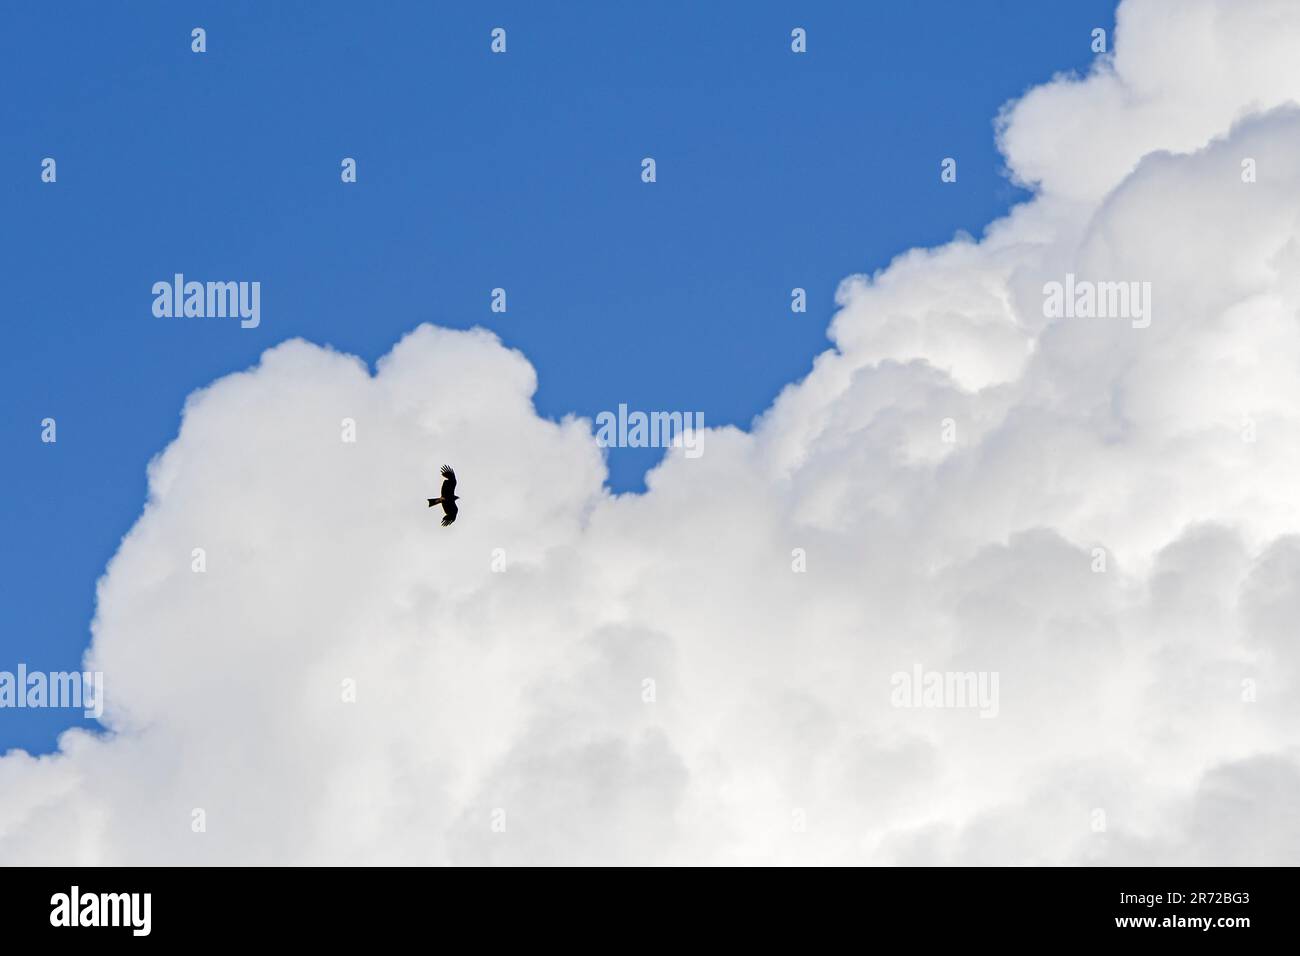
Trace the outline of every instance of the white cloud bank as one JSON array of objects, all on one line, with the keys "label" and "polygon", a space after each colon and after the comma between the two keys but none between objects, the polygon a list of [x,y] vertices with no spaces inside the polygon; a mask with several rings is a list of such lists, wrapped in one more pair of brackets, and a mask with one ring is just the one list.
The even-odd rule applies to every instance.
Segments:
[{"label": "white cloud bank", "polygon": [[[106,674],[108,737],[68,731],[55,755],[0,758],[0,861],[7,863],[1300,863],[1300,107],[1300,7],[1291,1],[1131,0],[1120,9],[1115,53],[1085,78],[1060,77],[1013,104],[998,127],[1009,169],[1039,192],[976,241],[908,252],[879,274],[846,281],[829,351],[804,382],[789,386],[751,432],[712,430],[697,461],[670,453],[642,496],[608,496],[590,422],[538,419],[531,366],[488,333],[417,328],[370,375],[361,362],[297,340],[268,351],[257,369],[224,378],[191,398],[178,439],[150,466],[150,501],[102,579],[89,664]],[[1042,286],[1067,274],[1153,283],[1153,322],[1043,318]],[[925,669],[999,672],[999,714],[891,707],[891,674]],[[440,529],[423,502],[443,460],[457,466],[465,500],[455,528]],[[357,444],[340,442],[342,418],[357,420]],[[207,573],[191,572],[192,548],[207,549]],[[793,548],[806,549],[807,573],[791,572]],[[1242,183],[1242,159],[1255,159],[1258,182]],[[507,572],[491,572],[494,548],[506,550]],[[356,681],[356,703],[341,702],[342,680]],[[191,831],[193,809],[206,811],[206,833]]]}]

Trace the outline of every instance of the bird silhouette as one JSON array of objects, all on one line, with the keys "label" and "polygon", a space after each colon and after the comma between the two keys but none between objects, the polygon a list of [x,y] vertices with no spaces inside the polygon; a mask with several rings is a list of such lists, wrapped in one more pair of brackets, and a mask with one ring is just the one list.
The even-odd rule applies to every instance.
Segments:
[{"label": "bird silhouette", "polygon": [[441,503],[444,511],[444,516],[441,522],[441,526],[448,526],[456,520],[458,509],[456,502],[459,497],[455,493],[457,480],[453,469],[446,465],[442,465],[441,470],[443,481],[439,498],[427,499],[429,508]]}]

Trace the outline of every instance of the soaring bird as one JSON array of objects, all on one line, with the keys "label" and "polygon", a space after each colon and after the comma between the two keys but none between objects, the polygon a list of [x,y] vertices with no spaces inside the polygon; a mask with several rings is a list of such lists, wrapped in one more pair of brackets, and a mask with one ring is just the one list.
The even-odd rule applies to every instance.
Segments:
[{"label": "soaring bird", "polygon": [[441,470],[443,480],[440,497],[432,499],[427,499],[429,508],[441,503],[444,511],[444,516],[441,522],[441,526],[448,526],[456,520],[458,508],[455,502],[460,498],[454,493],[456,488],[456,477],[453,469],[446,465],[442,465]]}]

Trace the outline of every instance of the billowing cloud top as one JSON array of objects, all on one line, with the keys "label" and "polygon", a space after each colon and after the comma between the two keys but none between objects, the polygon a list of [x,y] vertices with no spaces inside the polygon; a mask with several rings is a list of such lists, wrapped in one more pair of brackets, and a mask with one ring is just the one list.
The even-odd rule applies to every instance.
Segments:
[{"label": "billowing cloud top", "polygon": [[[1300,646],[1300,123],[1300,7],[1290,1],[1128,0],[1119,12],[1115,49],[1086,78],[1058,77],[1005,109],[997,129],[1010,172],[1037,192],[982,238],[904,254],[877,275],[845,280],[828,351],[748,431],[709,430],[700,459],[670,451],[642,495],[609,496],[591,421],[538,418],[531,365],[489,334],[418,327],[370,372],[360,361],[296,340],[190,397],[178,438],[149,466],[150,500],[100,582],[88,667],[105,672],[107,734],[68,731],[52,755],[0,758],[0,861],[7,863],[1300,863]],[[1145,286],[1148,321],[1050,314],[1044,289],[1065,280]],[[900,688],[917,674],[977,674],[997,692],[983,707],[900,706]],[[461,475],[462,520],[445,530],[423,508],[442,461]],[[342,420],[355,421],[356,442],[341,441]]]}]

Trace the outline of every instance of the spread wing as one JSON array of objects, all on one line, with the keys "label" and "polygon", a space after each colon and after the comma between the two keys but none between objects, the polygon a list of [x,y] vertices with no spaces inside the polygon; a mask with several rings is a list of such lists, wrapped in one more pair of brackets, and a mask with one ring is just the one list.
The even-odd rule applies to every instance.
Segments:
[{"label": "spread wing", "polygon": [[456,477],[454,472],[449,466],[443,465],[441,468],[441,473],[444,479],[441,490],[441,496],[445,500],[454,495],[456,486]]},{"label": "spread wing", "polygon": [[443,504],[445,515],[441,522],[441,526],[448,526],[454,522],[458,513],[458,509],[454,501],[448,499],[444,499]]}]

